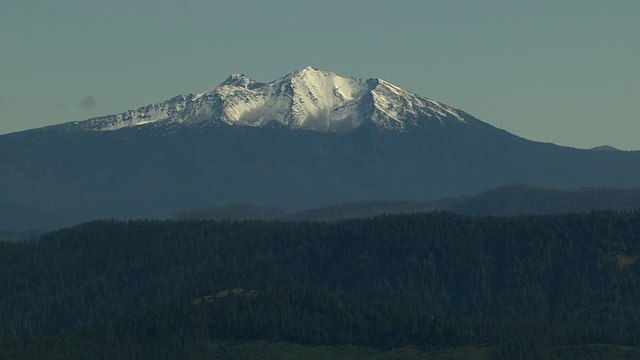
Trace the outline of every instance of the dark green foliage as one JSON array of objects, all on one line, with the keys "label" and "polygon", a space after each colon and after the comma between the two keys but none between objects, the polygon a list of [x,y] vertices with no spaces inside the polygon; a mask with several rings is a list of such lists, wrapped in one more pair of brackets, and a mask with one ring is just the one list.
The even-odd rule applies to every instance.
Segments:
[{"label": "dark green foliage", "polygon": [[[212,340],[286,342],[304,344],[353,344],[386,349],[412,345],[427,349],[468,344],[498,345],[502,358],[546,358],[560,345],[599,343],[640,345],[640,284],[638,258],[640,254],[640,212],[596,212],[592,213],[508,218],[462,216],[445,213],[385,216],[370,220],[349,220],[331,224],[314,223],[167,221],[98,221],[46,234],[36,240],[12,243],[0,241],[0,337],[7,339],[68,333],[84,329],[102,329],[77,337],[52,338],[85,343],[95,341],[109,347],[116,343],[139,349],[141,343],[149,349],[197,349]],[[201,298],[233,287],[260,291],[258,296],[230,296],[207,302]]]}]

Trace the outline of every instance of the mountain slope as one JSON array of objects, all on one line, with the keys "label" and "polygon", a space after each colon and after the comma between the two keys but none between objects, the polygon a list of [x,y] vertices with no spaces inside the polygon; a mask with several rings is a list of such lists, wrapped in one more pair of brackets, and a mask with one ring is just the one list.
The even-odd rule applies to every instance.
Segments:
[{"label": "mountain slope", "polygon": [[350,132],[367,123],[381,129],[405,131],[425,120],[443,122],[452,120],[465,122],[464,115],[452,108],[429,99],[411,93],[381,79],[370,79],[366,80],[346,77],[308,67],[268,83],[259,83],[242,74],[234,74],[214,89],[198,94],[180,95],[162,103],[151,105],[119,114],[92,119],[84,122],[65,124],[88,130],[109,131],[148,124],[164,125],[173,124],[197,124],[211,121],[244,126],[264,126],[273,122],[295,129],[302,129],[326,132]]},{"label": "mountain slope", "polygon": [[103,217],[166,217],[182,209],[233,204],[240,204],[296,210],[357,201],[382,200],[426,200],[473,194],[506,184],[525,183],[541,187],[562,189],[592,187],[640,188],[640,152],[581,150],[528,141],[485,123],[463,112],[400,89],[381,80],[359,80],[306,68],[265,85],[236,74],[213,90],[200,94],[177,97],[167,102],[116,115],[0,136],[0,228],[14,229],[55,227]]},{"label": "mountain slope", "polygon": [[[244,218],[262,218],[266,219],[283,218],[290,220],[334,221],[349,218],[358,218],[378,216],[383,214],[428,212],[435,211],[449,211],[461,214],[480,215],[525,215],[588,212],[596,210],[627,210],[640,209],[640,189],[609,189],[601,188],[570,190],[558,190],[539,188],[520,184],[503,186],[475,195],[444,199],[436,201],[382,201],[351,203],[322,208],[312,209],[291,214],[266,214],[263,218],[254,213],[246,212]],[[226,217],[211,210],[204,209],[200,211],[184,211],[176,214],[175,218],[185,219],[212,218],[220,219]],[[218,211],[223,212],[222,207]]]}]

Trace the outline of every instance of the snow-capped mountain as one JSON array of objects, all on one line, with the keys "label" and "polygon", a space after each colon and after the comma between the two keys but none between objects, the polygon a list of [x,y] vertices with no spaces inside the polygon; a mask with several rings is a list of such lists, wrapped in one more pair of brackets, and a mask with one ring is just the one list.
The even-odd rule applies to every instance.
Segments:
[{"label": "snow-capped mountain", "polygon": [[86,130],[107,131],[153,123],[160,124],[191,124],[220,121],[228,124],[246,126],[263,126],[273,121],[291,128],[328,132],[347,133],[368,122],[380,129],[402,131],[431,122],[466,122],[465,114],[448,106],[402,89],[381,79],[375,78],[365,80],[343,76],[330,72],[321,71],[309,66],[268,83],[259,83],[242,74],[233,74],[217,87],[203,93],[177,96],[167,101],[114,115],[91,119],[77,124]]},{"label": "snow-capped mountain", "polygon": [[380,79],[360,80],[306,67],[269,83],[259,83],[243,75],[233,75],[211,91],[183,96],[120,114],[15,133],[0,136],[0,228],[50,228],[105,217],[135,218],[144,217],[166,217],[182,209],[240,204],[294,210],[371,200],[407,201],[428,200],[474,194],[506,184],[520,183],[548,188],[573,189],[583,187],[640,188],[640,152],[578,150],[526,140],[485,123],[466,113],[409,92]]}]

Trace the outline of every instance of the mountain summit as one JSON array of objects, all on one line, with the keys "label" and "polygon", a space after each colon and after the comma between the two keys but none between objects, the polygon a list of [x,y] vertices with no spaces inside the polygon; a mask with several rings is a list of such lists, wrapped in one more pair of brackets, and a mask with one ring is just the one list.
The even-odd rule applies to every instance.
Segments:
[{"label": "mountain summit", "polygon": [[233,74],[217,87],[203,93],[178,96],[167,101],[114,115],[91,119],[76,124],[87,130],[107,131],[153,123],[157,125],[166,124],[193,124],[207,122],[222,122],[233,125],[248,126],[262,126],[275,122],[291,128],[327,132],[348,133],[365,124],[373,125],[379,129],[404,132],[413,127],[424,126],[430,123],[465,122],[473,118],[448,106],[402,89],[381,79],[375,78],[363,80],[307,67],[267,83],[259,83],[243,74]]}]

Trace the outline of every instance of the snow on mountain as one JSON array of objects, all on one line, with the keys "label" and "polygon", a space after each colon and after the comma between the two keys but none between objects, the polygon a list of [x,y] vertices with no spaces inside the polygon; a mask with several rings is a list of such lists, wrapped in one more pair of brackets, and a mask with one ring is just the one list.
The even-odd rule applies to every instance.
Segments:
[{"label": "snow on mountain", "polygon": [[410,127],[433,121],[444,123],[449,121],[466,122],[463,113],[445,105],[402,89],[381,79],[360,79],[348,77],[307,67],[268,83],[259,83],[242,74],[233,74],[217,87],[200,94],[181,95],[162,103],[151,105],[119,114],[91,119],[76,124],[87,130],[107,131],[153,123],[158,125],[174,123],[185,124],[219,121],[234,125],[249,126],[263,126],[274,121],[292,128],[328,132],[350,132],[368,121],[381,129],[407,131]]}]

